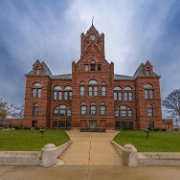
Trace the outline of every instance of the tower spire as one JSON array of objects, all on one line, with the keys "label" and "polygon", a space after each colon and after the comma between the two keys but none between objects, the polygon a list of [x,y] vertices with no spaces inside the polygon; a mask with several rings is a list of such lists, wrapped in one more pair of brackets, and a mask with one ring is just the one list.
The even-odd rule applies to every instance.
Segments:
[{"label": "tower spire", "polygon": [[94,17],[93,15],[92,22],[92,27],[94,22]]}]

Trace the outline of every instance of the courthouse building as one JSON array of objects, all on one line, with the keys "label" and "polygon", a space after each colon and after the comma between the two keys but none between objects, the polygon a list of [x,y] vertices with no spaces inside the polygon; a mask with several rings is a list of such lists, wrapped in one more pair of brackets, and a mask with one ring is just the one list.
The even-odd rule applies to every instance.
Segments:
[{"label": "courthouse building", "polygon": [[38,60],[34,63],[31,71],[26,76],[25,110],[24,113],[24,127],[31,127],[64,128],[72,128],[89,127],[92,116],[93,118],[93,125],[97,127],[102,127],[108,129],[113,129],[117,128],[124,129],[128,128],[135,129],[140,129],[150,127],[161,128],[162,126],[161,103],[159,75],[154,72],[152,64],[148,61],[140,65],[135,72],[133,76],[127,76],[118,74],[114,74],[114,63],[107,61],[105,57],[104,40],[104,34],[100,34],[93,25],[92,25],[86,33],[81,33],[81,53],[80,58],[77,62],[72,62],[72,74],[67,74],[53,75],[48,67],[45,63]]}]

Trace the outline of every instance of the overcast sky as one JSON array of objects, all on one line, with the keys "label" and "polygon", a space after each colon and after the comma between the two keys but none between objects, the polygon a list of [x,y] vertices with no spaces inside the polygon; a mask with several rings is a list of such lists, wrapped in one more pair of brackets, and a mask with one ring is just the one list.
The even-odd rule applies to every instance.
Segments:
[{"label": "overcast sky", "polygon": [[161,76],[161,94],[162,98],[166,97],[172,90],[180,87],[180,0],[83,0],[0,0],[0,96],[6,100],[18,104],[22,104],[24,100],[25,82],[25,74],[31,70],[33,64],[37,58],[46,62],[53,74],[71,73],[71,63],[78,60],[80,56],[80,34],[87,31],[91,24],[92,17],[95,16],[94,24],[100,33],[105,33],[105,50],[106,58],[109,62],[113,61],[115,65],[115,74],[133,75],[135,71],[141,63],[150,60],[154,67],[155,72]]}]

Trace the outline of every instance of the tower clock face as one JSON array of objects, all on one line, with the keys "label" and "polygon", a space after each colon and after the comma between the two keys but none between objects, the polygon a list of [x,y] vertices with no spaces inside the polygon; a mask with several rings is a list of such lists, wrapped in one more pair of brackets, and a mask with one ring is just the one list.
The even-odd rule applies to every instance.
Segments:
[{"label": "tower clock face", "polygon": [[96,39],[96,36],[93,34],[91,34],[89,38],[92,42],[93,41]]}]

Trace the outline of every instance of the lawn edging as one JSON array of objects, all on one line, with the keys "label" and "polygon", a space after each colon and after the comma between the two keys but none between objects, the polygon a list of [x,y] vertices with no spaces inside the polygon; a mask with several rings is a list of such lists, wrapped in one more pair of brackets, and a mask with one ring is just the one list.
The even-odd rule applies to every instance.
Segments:
[{"label": "lawn edging", "polygon": [[111,140],[111,143],[117,151],[120,156],[122,157],[122,161],[123,165],[131,167],[144,166],[180,166],[180,153],[170,152],[137,152],[137,150],[133,145],[129,144],[122,146],[116,143],[115,141]]},{"label": "lawn edging", "polygon": [[0,165],[39,165],[44,167],[48,167],[54,165],[58,162],[58,159],[61,155],[72,143],[71,139],[70,141],[67,142],[57,147],[53,144],[47,144],[43,147],[41,151],[0,151]]}]

